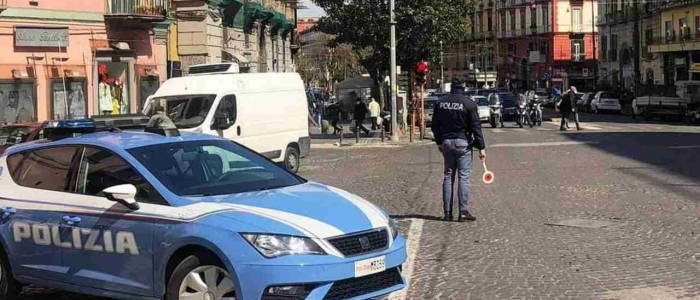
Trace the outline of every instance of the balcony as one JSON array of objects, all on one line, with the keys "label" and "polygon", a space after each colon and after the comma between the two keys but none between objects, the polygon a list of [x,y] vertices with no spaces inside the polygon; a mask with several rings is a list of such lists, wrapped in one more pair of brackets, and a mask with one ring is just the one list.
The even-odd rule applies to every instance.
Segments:
[{"label": "balcony", "polygon": [[105,15],[105,20],[122,20],[126,19],[145,20],[156,22],[164,21],[168,16],[170,8],[169,4],[170,0],[107,0],[107,12]]},{"label": "balcony", "polygon": [[674,31],[670,31],[665,34],[665,36],[659,37],[652,37],[648,43],[649,47],[648,48],[651,53],[687,51],[696,51],[700,50],[700,28],[695,30],[694,35],[691,31],[690,28],[686,27],[678,34]]},{"label": "balcony", "polygon": [[585,54],[583,53],[572,53],[571,61],[574,62],[584,62],[586,58]]}]

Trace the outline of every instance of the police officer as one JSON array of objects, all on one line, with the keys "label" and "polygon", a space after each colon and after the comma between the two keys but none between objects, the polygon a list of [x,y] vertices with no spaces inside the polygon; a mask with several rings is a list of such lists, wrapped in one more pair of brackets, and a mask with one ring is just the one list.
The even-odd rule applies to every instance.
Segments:
[{"label": "police officer", "polygon": [[485,161],[486,157],[485,150],[485,144],[481,128],[481,124],[476,103],[464,95],[465,85],[464,79],[459,76],[452,79],[452,88],[451,93],[437,102],[434,109],[432,128],[435,140],[444,158],[443,204],[445,221],[452,221],[452,198],[455,173],[458,173],[458,183],[459,215],[458,221],[476,221],[475,217],[471,215],[467,209],[469,186],[469,178],[471,171],[472,158],[471,154],[472,148],[478,149],[481,161]]}]

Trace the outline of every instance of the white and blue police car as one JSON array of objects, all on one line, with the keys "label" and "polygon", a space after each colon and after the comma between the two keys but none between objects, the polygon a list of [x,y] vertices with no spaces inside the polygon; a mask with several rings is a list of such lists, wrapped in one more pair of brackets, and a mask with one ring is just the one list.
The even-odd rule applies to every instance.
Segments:
[{"label": "white and blue police car", "polygon": [[[325,185],[308,181],[284,170],[265,158],[231,141],[208,135],[179,133],[167,121],[134,116],[49,122],[44,130],[49,139],[12,146],[0,158],[0,299],[14,299],[24,285],[42,286],[86,294],[122,299],[204,300],[238,299],[377,299],[406,287],[400,268],[406,258],[405,241],[397,232],[388,215],[376,206],[353,194]],[[145,130],[127,130],[147,124]]]}]

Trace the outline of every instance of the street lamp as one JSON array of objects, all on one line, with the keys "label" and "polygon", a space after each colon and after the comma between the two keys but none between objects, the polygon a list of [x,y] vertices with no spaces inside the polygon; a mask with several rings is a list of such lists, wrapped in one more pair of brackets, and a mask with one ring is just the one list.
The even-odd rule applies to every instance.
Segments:
[{"label": "street lamp", "polygon": [[441,39],[440,44],[440,65],[441,69],[440,78],[440,91],[444,93],[445,92],[444,89],[445,85],[444,84],[444,55],[443,46],[443,42]]}]

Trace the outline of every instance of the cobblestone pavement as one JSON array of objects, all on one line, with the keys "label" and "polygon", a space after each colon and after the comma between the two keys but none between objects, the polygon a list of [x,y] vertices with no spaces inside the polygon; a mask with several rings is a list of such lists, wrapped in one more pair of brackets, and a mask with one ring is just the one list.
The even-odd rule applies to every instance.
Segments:
[{"label": "cobblestone pavement", "polygon": [[[469,208],[478,219],[475,223],[447,223],[439,220],[442,214],[440,198],[442,159],[435,146],[428,145],[393,148],[351,148],[314,150],[311,156],[303,162],[301,176],[342,188],[364,197],[387,209],[399,222],[404,234],[415,220],[422,220],[423,227],[406,299],[700,299],[700,127],[649,123],[637,124],[622,116],[582,116],[586,126],[586,131],[560,133],[554,124],[544,124],[542,128],[523,128],[485,129],[488,145],[489,167],[496,175],[496,181],[489,187],[480,182],[481,166],[476,164]],[[614,222],[612,226],[596,229],[545,225],[573,218]],[[22,299],[97,299],[32,288]]]}]

